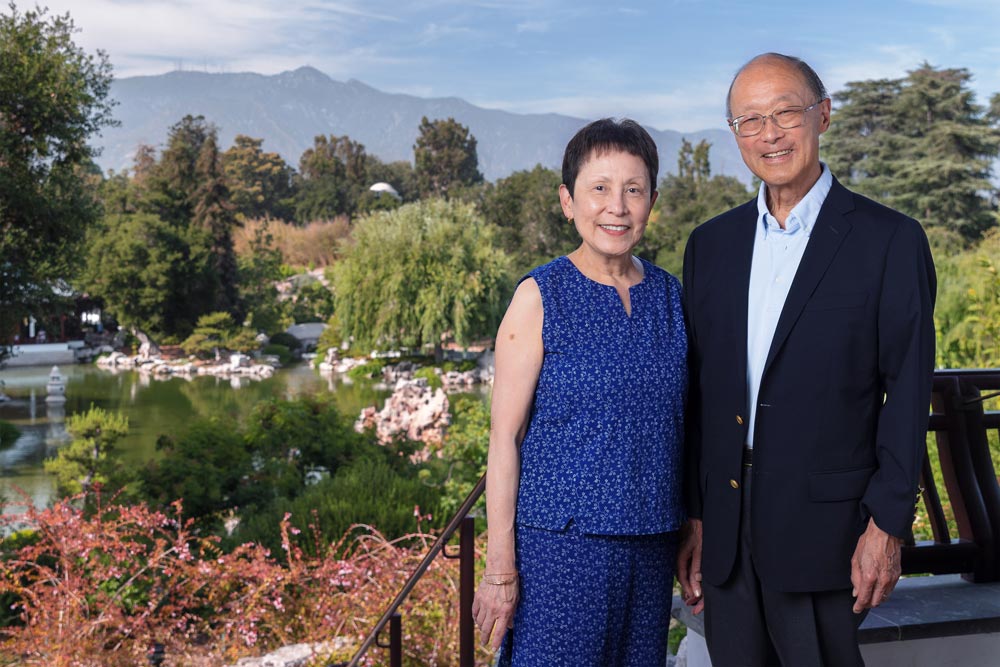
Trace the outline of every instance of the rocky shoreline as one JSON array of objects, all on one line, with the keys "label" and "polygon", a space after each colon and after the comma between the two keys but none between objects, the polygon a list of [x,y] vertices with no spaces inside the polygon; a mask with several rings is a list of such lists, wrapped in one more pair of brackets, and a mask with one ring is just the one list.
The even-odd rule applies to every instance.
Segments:
[{"label": "rocky shoreline", "polygon": [[127,355],[120,352],[113,352],[99,358],[95,363],[99,367],[109,370],[135,370],[151,376],[165,379],[177,376],[187,378],[207,375],[226,378],[240,377],[250,379],[264,379],[272,376],[278,364],[277,360],[266,357],[264,363],[257,362],[247,355],[234,354],[226,361],[207,362],[192,359],[170,360],[158,355]]}]

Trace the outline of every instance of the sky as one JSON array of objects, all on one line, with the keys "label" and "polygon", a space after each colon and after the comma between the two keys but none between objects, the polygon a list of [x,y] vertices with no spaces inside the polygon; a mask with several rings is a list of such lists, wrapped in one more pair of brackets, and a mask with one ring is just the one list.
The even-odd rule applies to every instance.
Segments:
[{"label": "sky", "polygon": [[[158,74],[176,70],[273,74],[309,65],[340,81],[356,79],[381,90],[427,97],[460,97],[480,106],[522,113],[560,113],[588,119],[606,116],[630,117],[652,127],[686,132],[725,126],[723,103],[730,80],[741,64],[760,52],[776,51],[799,56],[811,64],[833,93],[850,81],[902,76],[925,61],[937,67],[966,68],[974,75],[972,86],[981,105],[1000,90],[1000,0],[841,0],[837,2],[730,0],[637,0],[618,3],[564,0],[38,0],[56,14],[69,12],[79,30],[75,41],[87,51],[105,50],[118,77]],[[21,10],[32,5],[16,0]]]}]

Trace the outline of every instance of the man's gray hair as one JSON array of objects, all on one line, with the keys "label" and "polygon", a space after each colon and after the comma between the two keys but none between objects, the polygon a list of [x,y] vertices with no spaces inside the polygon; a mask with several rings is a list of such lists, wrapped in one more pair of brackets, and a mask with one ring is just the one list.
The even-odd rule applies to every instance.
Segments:
[{"label": "man's gray hair", "polygon": [[759,60],[766,59],[773,59],[781,61],[791,66],[797,70],[815,97],[814,103],[829,97],[827,91],[823,83],[813,68],[800,58],[774,52],[768,52],[754,57],[743,65],[735,74],[728,90],[726,100],[726,119],[732,119],[730,100],[733,86],[741,73],[750,65]]}]

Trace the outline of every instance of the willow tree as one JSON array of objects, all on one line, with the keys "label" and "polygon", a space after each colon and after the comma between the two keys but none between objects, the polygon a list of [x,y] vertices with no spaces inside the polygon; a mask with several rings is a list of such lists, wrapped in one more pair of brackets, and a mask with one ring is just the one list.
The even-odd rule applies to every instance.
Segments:
[{"label": "willow tree", "polygon": [[359,220],[352,234],[353,242],[333,270],[336,314],[345,337],[353,337],[356,346],[374,349],[432,344],[438,349],[444,340],[453,339],[462,344],[494,334],[511,293],[509,257],[497,248],[495,226],[485,222],[472,205],[453,201],[431,199],[405,205],[395,210],[375,213]]}]

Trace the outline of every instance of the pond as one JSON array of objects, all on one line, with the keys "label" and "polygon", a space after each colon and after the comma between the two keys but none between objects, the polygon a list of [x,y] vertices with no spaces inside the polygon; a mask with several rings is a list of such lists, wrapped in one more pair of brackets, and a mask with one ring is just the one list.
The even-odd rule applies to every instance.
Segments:
[{"label": "pond", "polygon": [[117,444],[124,461],[137,464],[154,456],[156,439],[161,435],[176,433],[193,419],[217,415],[239,418],[248,414],[259,401],[274,398],[288,398],[311,393],[333,393],[341,412],[353,420],[364,406],[381,405],[390,392],[383,385],[370,381],[355,382],[321,374],[304,363],[278,370],[273,377],[264,380],[226,379],[204,376],[191,379],[173,378],[160,380],[132,371],[113,372],[90,365],[72,365],[59,368],[66,381],[66,402],[61,405],[46,404],[45,397],[50,367],[11,368],[0,371],[4,392],[12,400],[0,403],[0,419],[14,423],[22,433],[14,444],[0,451],[0,493],[6,501],[20,501],[16,488],[23,490],[37,507],[44,506],[54,495],[53,479],[43,471],[42,463],[70,441],[65,428],[65,417],[85,411],[92,405],[127,416],[130,426],[129,435]]}]

